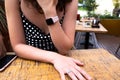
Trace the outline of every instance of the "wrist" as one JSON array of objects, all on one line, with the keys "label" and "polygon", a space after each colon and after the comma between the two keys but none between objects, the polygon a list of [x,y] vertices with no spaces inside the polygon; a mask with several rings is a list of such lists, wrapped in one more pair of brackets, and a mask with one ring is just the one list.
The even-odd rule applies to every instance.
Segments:
[{"label": "wrist", "polygon": [[47,8],[45,11],[44,9],[45,18],[47,19],[51,17],[57,16],[57,14],[56,9],[50,9],[48,10]]},{"label": "wrist", "polygon": [[56,17],[51,17],[47,19],[46,20],[47,25],[52,25],[56,23],[59,19],[58,16],[54,16]]},{"label": "wrist", "polygon": [[56,60],[60,58],[62,56],[60,54],[56,53],[53,55],[52,54],[52,58],[50,62],[50,63],[54,64]]}]

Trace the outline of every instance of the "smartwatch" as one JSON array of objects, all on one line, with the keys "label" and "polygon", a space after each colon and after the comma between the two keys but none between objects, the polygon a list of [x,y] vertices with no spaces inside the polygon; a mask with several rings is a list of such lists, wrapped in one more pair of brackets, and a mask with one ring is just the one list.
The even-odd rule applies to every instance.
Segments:
[{"label": "smartwatch", "polygon": [[51,25],[55,23],[59,20],[58,16],[54,16],[56,17],[51,17],[47,19],[46,20],[47,25]]}]

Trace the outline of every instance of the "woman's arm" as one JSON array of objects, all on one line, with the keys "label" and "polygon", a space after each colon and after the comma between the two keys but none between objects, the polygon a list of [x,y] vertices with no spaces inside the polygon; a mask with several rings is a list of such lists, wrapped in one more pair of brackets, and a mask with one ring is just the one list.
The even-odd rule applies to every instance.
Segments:
[{"label": "woman's arm", "polygon": [[[56,69],[60,74],[61,78],[61,80],[65,80],[65,75],[63,74],[68,74],[71,78],[73,80],[77,80],[77,78],[81,80],[86,79],[84,78],[89,79],[91,79],[89,75],[78,66],[79,65],[83,65],[82,63],[77,60],[74,59],[69,57],[63,56],[54,52],[42,50],[28,45],[26,45],[25,41],[23,28],[22,25],[23,27],[21,20],[20,13],[19,0],[5,0],[5,4],[6,14],[8,26],[9,33],[12,46],[17,55],[24,58],[28,59],[35,60],[39,61],[52,63]],[[71,71],[71,73],[68,73],[68,71]],[[53,25],[52,27],[54,27]]]},{"label": "woman's arm", "polygon": [[20,21],[22,21],[20,15],[20,7],[19,0],[11,0],[13,1],[9,0],[5,0],[5,6],[7,21],[8,27],[10,38],[11,43],[13,48],[17,55],[25,58],[35,60],[47,62],[51,62],[55,56],[59,55],[54,52],[47,51],[43,50],[27,45],[26,44],[25,39],[22,22]]},{"label": "woman's arm", "polygon": [[[50,34],[52,38],[52,40],[54,44],[58,50],[61,54],[66,54],[73,46],[74,42],[75,26],[76,20],[77,8],[78,0],[72,0],[72,2],[67,4],[65,8],[65,14],[62,26],[60,25],[59,21],[52,25],[48,25],[48,26],[50,33]],[[56,4],[51,5],[52,3],[51,4],[47,4],[47,1],[46,4],[47,5],[45,8],[45,4],[42,0],[37,0],[40,6],[42,7],[45,14],[46,19],[52,17],[57,16],[56,7],[55,9],[56,5]],[[52,1],[55,3],[54,0]],[[51,0],[46,0],[49,1]],[[42,4],[44,3],[44,5]],[[55,0],[56,1],[58,0]]]},{"label": "woman's arm", "polygon": [[19,0],[5,0],[5,6],[7,21],[8,27],[10,38],[11,43],[14,51],[15,51],[17,55],[24,58],[29,59],[40,61],[54,63],[51,61],[54,61],[58,56],[58,60],[59,58],[61,55],[60,55],[55,52],[47,51],[43,50],[27,45],[26,44],[25,39],[22,22],[20,21],[22,21],[20,15],[20,7]]}]

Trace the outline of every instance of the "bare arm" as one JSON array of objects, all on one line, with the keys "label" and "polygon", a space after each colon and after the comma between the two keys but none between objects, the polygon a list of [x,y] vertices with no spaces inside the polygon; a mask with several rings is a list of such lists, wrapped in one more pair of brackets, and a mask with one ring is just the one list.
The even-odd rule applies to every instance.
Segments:
[{"label": "bare arm", "polygon": [[6,0],[5,3],[6,15],[7,19],[8,27],[10,38],[12,45],[13,48],[17,55],[25,58],[35,60],[47,62],[51,62],[55,56],[59,55],[54,52],[47,51],[43,50],[27,45],[26,46],[25,39],[23,28],[22,22],[21,21],[20,12],[19,8],[20,10],[19,4],[20,6],[19,1],[20,0],[11,0],[13,1],[9,0]]},{"label": "bare arm", "polygon": [[[61,80],[65,80],[65,75],[63,74],[67,74],[66,73],[71,77],[72,80],[77,80],[77,78],[81,80],[85,79],[83,78],[91,79],[89,75],[78,66],[79,65],[83,65],[82,63],[77,60],[74,59],[69,57],[63,56],[54,52],[42,50],[28,45],[26,45],[25,40],[25,38],[21,20],[19,8],[19,0],[5,0],[6,17],[7,17],[8,28],[10,36],[11,43],[13,48],[17,55],[27,59],[35,60],[39,61],[52,63],[56,69],[60,74],[61,78]],[[51,34],[53,34],[57,32],[59,32],[55,30],[57,29],[59,30],[60,26],[57,27],[58,23],[57,23],[53,26],[51,26],[50,31],[51,29]],[[70,42],[67,36],[67,39],[65,36],[64,30],[63,32],[62,29],[60,29],[61,33],[60,31],[60,36],[62,36],[62,35]],[[59,44],[54,40],[56,39],[58,35],[51,35],[56,37],[53,38],[53,39],[55,43],[57,43],[58,46]],[[67,73],[69,70],[73,73],[70,75],[68,74],[70,73]],[[55,28],[56,26],[57,28]],[[66,30],[65,32],[67,32]],[[61,40],[63,40],[62,38]],[[61,48],[60,49],[61,51]]]},{"label": "bare arm", "polygon": [[[48,26],[52,39],[54,44],[61,54],[67,54],[67,50],[68,52],[73,46],[74,42],[75,26],[76,18],[77,10],[77,6],[78,0],[72,0],[72,2],[67,4],[65,8],[65,13],[64,20],[62,26],[61,26],[59,22],[58,22],[53,25]],[[55,5],[51,6],[53,5],[49,5],[47,4],[48,7],[44,7],[45,3],[43,6],[44,9],[45,8],[44,10],[43,8],[46,17],[47,18],[55,16],[57,16],[56,9],[55,10]],[[39,3],[42,7],[41,1],[43,0],[38,0]]]}]

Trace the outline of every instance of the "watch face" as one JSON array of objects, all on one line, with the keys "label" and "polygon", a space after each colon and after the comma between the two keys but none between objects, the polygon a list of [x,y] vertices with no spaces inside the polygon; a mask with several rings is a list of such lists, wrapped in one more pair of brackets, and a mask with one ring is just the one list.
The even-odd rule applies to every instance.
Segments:
[{"label": "watch face", "polygon": [[46,21],[47,25],[51,25],[55,23],[53,22],[52,18],[48,18],[50,19],[46,19]]}]

